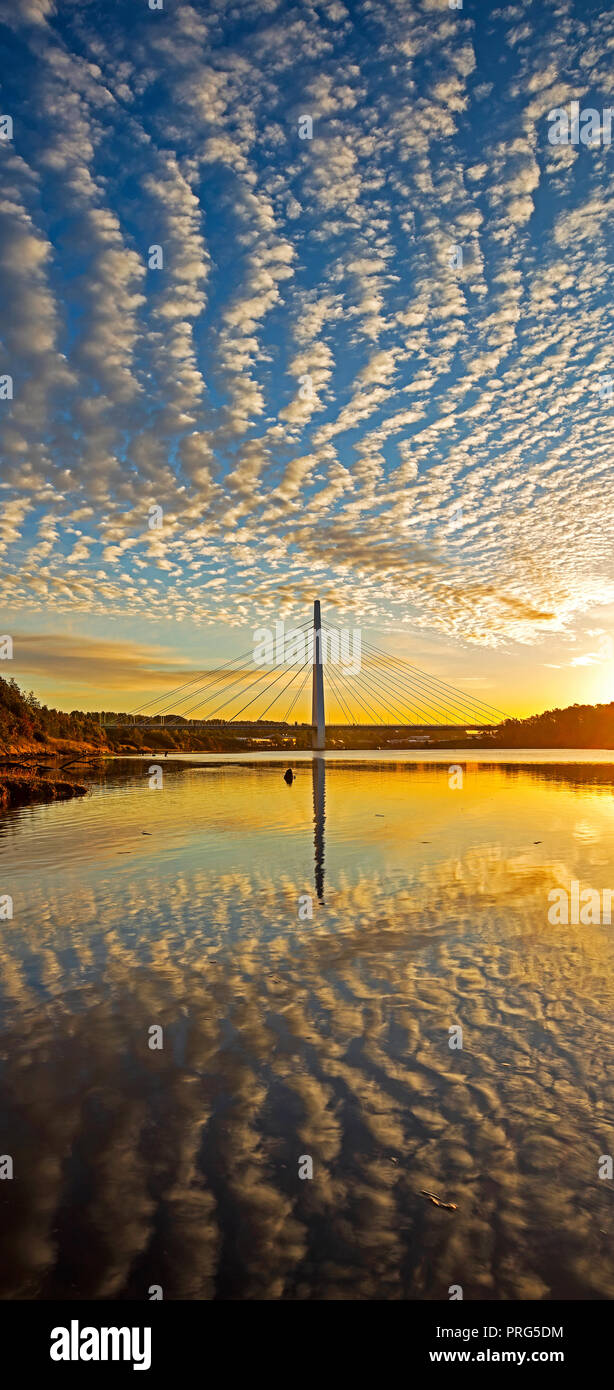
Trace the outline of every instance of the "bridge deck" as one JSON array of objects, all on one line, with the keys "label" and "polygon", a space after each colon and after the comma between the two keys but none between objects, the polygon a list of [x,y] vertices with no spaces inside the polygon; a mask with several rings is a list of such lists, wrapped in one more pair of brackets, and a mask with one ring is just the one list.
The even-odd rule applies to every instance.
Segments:
[{"label": "bridge deck", "polygon": [[[260,731],[264,730],[292,732],[296,729],[311,729],[311,724],[288,724],[277,721],[264,721],[241,722],[210,720],[174,720],[172,716],[167,719],[155,720],[138,719],[122,720],[101,720],[103,728],[122,728],[163,729],[176,732],[198,729],[232,731]],[[487,732],[498,728],[498,724],[479,724],[468,722],[461,724],[370,724],[366,723],[346,724],[327,724],[327,732],[355,729],[364,729],[413,733],[474,731]]]}]

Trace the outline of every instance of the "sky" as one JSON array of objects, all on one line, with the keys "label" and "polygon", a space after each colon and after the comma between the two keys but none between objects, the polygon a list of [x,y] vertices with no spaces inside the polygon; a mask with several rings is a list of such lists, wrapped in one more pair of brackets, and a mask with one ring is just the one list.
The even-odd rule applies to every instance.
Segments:
[{"label": "sky", "polygon": [[586,0],[450,5],[447,0],[245,0],[200,4],[147,0],[8,0],[0,6],[0,111],[11,118],[0,147],[0,376],[13,380],[0,401],[0,631],[12,635],[14,656],[0,671],[60,708],[128,708],[171,688],[192,671],[246,651],[258,627],[307,621],[316,596],[326,617],[512,714],[614,697],[614,576],[611,493],[614,350],[612,331],[612,144],[551,143],[548,113],[578,100],[581,110],[613,107],[614,8]]}]

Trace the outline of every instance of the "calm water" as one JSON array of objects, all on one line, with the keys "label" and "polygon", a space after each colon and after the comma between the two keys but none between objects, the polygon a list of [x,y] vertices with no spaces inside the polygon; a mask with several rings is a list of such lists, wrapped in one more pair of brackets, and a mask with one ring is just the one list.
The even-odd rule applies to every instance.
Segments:
[{"label": "calm water", "polygon": [[[430,754],[298,760],[295,784],[285,785],[279,760],[204,760],[195,768],[164,763],[164,788],[149,789],[146,761],[116,764],[83,801],[27,808],[0,818],[0,892],[14,897],[14,920],[0,923],[0,1151],[13,1155],[15,1180],[1,1184],[3,1298],[146,1298],[152,1284],[174,1299],[443,1299],[459,1283],[466,1299],[611,1298],[614,1289],[613,1182],[598,1179],[599,1155],[614,1153],[614,926],[548,925],[548,891],[554,887],[614,887],[614,754],[519,755],[528,765],[479,764],[447,752],[439,763]],[[462,790],[450,789],[447,768],[456,759],[466,767]],[[449,1029],[462,1025],[463,1050],[449,1050]],[[421,1188],[457,1205],[456,1212],[434,1207]],[[299,1179],[299,1157],[313,1158],[313,1179]],[[163,1027],[163,1050],[147,1046],[153,1025]],[[299,918],[299,897],[312,898],[312,918]]]}]

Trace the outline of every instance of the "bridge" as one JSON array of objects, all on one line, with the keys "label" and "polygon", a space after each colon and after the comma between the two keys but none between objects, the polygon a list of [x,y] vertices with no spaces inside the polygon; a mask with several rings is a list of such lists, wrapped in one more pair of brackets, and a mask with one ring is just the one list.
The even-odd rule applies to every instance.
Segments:
[{"label": "bridge", "polygon": [[198,671],[174,689],[143,703],[125,715],[100,715],[105,727],[181,728],[212,731],[232,727],[238,736],[254,736],[254,725],[262,737],[296,729],[311,679],[311,719],[300,719],[300,727],[311,730],[311,746],[316,752],[326,749],[327,734],[352,727],[366,731],[386,729],[399,735],[398,742],[426,740],[432,736],[491,733],[508,716],[502,711],[366,641],[359,629],[349,630],[322,622],[320,600],[315,600],[311,620],[289,630],[277,620],[272,628],[256,629],[251,650],[216,667]]}]

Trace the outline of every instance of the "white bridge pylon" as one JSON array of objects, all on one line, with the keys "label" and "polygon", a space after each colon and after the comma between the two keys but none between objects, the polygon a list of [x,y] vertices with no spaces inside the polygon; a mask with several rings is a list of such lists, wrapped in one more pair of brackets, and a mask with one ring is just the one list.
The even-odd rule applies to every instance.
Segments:
[{"label": "white bridge pylon", "polygon": [[312,750],[321,751],[325,749],[325,713],[322,656],[322,641],[320,603],[317,599],[314,603],[313,625],[314,631],[312,694]]}]

